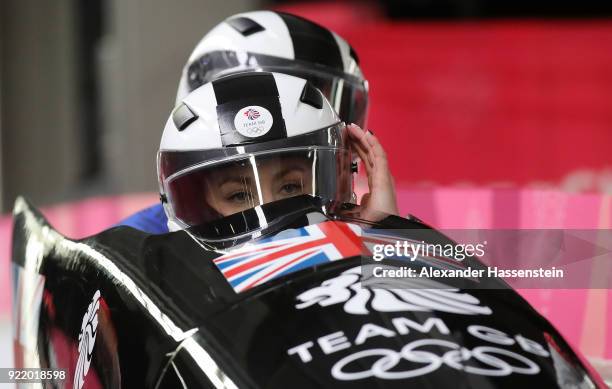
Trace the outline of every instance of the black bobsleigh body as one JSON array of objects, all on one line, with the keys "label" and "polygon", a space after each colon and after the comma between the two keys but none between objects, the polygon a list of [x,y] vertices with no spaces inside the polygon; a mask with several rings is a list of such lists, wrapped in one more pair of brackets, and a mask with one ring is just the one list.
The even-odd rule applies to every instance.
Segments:
[{"label": "black bobsleigh body", "polygon": [[[446,238],[417,221],[390,217],[377,224],[327,216],[311,203],[298,204],[296,199],[245,214],[228,224],[152,236],[127,227],[117,227],[79,241],[60,236],[28,202],[17,200],[13,241],[14,350],[16,367],[65,369],[65,380],[45,381],[46,387],[69,388],[461,388],[604,388],[601,379],[568,345],[557,331],[512,289],[478,289],[468,280],[464,286],[432,284],[413,288],[408,284],[384,288],[361,285],[368,243],[396,239],[389,229],[402,229],[399,238],[443,242]],[[233,241],[199,238],[224,233],[223,229],[242,228],[256,233],[239,236]],[[428,259],[407,266],[422,266]]]}]

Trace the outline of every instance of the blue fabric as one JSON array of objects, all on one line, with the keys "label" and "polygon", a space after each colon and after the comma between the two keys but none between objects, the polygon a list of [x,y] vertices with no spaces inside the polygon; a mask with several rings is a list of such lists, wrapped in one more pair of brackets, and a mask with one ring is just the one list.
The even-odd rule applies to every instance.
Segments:
[{"label": "blue fabric", "polygon": [[167,217],[164,211],[161,203],[160,203],[144,209],[132,215],[116,224],[116,226],[129,226],[151,234],[161,234],[169,232],[167,225]]}]

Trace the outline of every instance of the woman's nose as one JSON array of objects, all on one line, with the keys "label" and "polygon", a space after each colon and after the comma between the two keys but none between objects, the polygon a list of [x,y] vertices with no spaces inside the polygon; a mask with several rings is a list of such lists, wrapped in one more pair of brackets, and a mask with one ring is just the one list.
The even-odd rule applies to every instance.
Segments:
[{"label": "woman's nose", "polygon": [[275,197],[274,192],[268,187],[262,187],[262,195],[263,199],[262,204],[264,204],[278,200]]}]

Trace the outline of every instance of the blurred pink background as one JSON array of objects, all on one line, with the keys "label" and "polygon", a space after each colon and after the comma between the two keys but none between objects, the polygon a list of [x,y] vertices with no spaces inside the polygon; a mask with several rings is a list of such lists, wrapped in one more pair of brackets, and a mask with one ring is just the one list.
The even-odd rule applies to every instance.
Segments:
[{"label": "blurred pink background", "polygon": [[[464,189],[439,187],[430,189],[412,189],[400,188],[398,192],[402,213],[410,212],[436,228],[607,228],[611,228],[612,212],[612,196],[592,194],[569,194],[556,191],[501,189]],[[595,289],[565,290],[530,289],[519,291],[538,311],[551,321],[568,340],[590,358],[612,359],[612,291]],[[44,208],[43,212],[54,227],[67,236],[74,238],[79,238],[94,234],[118,222],[121,218],[157,201],[156,194],[137,194],[126,196],[95,198],[68,204]],[[11,220],[6,216],[0,218],[0,285],[10,285],[9,271]],[[0,298],[0,317],[7,317],[10,309],[10,297],[9,288],[5,288]]]}]

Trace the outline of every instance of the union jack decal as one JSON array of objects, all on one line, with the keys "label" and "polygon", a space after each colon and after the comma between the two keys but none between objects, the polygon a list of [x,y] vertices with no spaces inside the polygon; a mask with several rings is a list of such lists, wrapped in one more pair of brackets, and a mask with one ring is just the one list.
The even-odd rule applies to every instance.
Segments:
[{"label": "union jack decal", "polygon": [[359,237],[352,229],[356,227],[345,223],[328,221],[320,224],[285,231],[275,236],[263,239],[217,258],[213,261],[236,292],[242,292],[271,280],[299,270],[317,265],[360,255],[367,252]]}]

